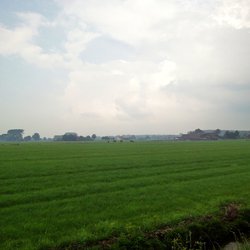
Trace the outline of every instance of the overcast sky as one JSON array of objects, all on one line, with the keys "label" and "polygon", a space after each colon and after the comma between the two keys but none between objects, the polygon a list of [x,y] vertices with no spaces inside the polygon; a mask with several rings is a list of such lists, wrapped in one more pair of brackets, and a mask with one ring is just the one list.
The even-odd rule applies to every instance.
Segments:
[{"label": "overcast sky", "polygon": [[250,0],[83,0],[0,0],[0,134],[12,128],[23,128],[26,135],[38,132],[44,137],[71,131],[84,135],[95,133],[99,135],[118,134],[169,134],[185,132],[196,128],[207,129],[250,129]]}]

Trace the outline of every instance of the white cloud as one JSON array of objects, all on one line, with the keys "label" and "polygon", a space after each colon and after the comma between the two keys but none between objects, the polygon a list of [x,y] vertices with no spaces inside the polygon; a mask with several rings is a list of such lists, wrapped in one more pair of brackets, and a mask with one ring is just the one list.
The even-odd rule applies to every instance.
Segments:
[{"label": "white cloud", "polygon": [[46,19],[46,18],[41,15],[42,14],[31,12],[17,12],[16,14],[22,22],[22,25],[28,26],[32,28],[33,31],[35,31],[41,26],[45,26],[49,24]]},{"label": "white cloud", "polygon": [[[215,86],[231,81],[235,83],[248,81],[249,73],[243,65],[247,65],[249,52],[246,41],[242,47],[242,42],[250,39],[244,32],[239,33],[226,27],[222,28],[215,21],[220,21],[223,11],[227,12],[236,5],[241,14],[244,10],[235,1],[231,3],[230,7],[223,2],[211,8],[207,8],[198,4],[185,4],[188,2],[164,1],[129,1],[104,2],[96,1],[76,1],[72,3],[67,2],[64,6],[64,14],[78,20],[81,25],[88,24],[98,34],[105,34],[132,46],[139,53],[134,60],[124,62],[116,61],[99,65],[87,65],[74,63],[72,69],[77,68],[77,73],[70,73],[70,83],[66,92],[68,103],[71,107],[71,111],[77,116],[90,110],[104,119],[128,120],[137,123],[140,119],[150,123],[152,119],[164,123],[166,113],[175,120],[186,122],[195,117],[201,120],[208,120],[216,114],[216,109],[221,108],[221,99],[227,103],[232,96],[227,93],[213,93]],[[180,90],[169,95],[162,92],[163,88],[173,82],[178,85]],[[245,19],[240,15],[241,25],[246,25]],[[235,23],[227,21],[234,28]],[[235,64],[235,61],[240,61],[244,64]],[[113,75],[114,70],[121,73]],[[214,15],[211,10],[217,15],[214,22]],[[234,39],[235,34],[240,39]]]},{"label": "white cloud", "polygon": [[221,24],[229,25],[237,29],[246,28],[250,28],[250,4],[249,0],[220,0],[222,1],[218,1],[218,5],[217,10],[215,14],[215,19]]},{"label": "white cloud", "polygon": [[64,61],[62,55],[54,53],[49,54],[44,52],[42,48],[35,44],[33,40],[39,33],[39,27],[43,25],[47,25],[44,17],[38,14],[34,13],[18,13],[18,15],[22,20],[21,24],[13,29],[9,29],[3,26],[4,25],[0,26],[0,32],[1,36],[0,45],[0,54],[5,55],[17,55],[19,56],[29,63],[36,65],[42,68],[52,68],[56,67],[60,65],[61,67],[64,65]]},{"label": "white cloud", "polygon": [[31,40],[34,35],[34,32],[30,29],[24,27],[20,27],[13,30],[10,30],[4,27],[5,26],[0,26],[0,32],[1,36],[0,43],[0,53],[4,55],[13,54],[18,53],[23,46],[23,45],[27,44],[28,41]]},{"label": "white cloud", "polygon": [[124,41],[125,42],[134,45],[141,43],[146,40],[156,41],[164,35],[156,27],[159,22],[163,22],[172,18],[175,13],[176,6],[170,2],[164,1],[145,0],[143,1],[134,1],[130,0],[126,1],[100,1],[97,0],[93,1],[75,1],[71,2],[67,1],[58,1],[59,4],[63,6],[65,16],[74,16],[83,22],[87,23],[98,31],[104,34],[108,34],[115,39]]},{"label": "white cloud", "polygon": [[73,59],[75,58],[73,57],[78,57],[81,53],[83,51],[86,49],[86,45],[92,40],[97,37],[99,35],[92,32],[89,32],[82,29],[76,28],[74,28],[68,32],[67,40],[65,43],[65,48],[69,57]]},{"label": "white cloud", "polygon": [[[218,114],[225,112],[233,98],[238,103],[248,103],[247,97],[240,92],[237,97],[233,97],[233,92],[228,89],[229,83],[234,86],[249,85],[250,77],[248,68],[250,55],[249,41],[250,42],[249,2],[245,0],[176,1],[154,0],[113,0],[109,1],[93,0],[58,1],[57,5],[61,7],[61,11],[55,19],[49,22],[41,15],[34,13],[24,13],[18,14],[22,22],[12,30],[1,25],[0,53],[6,55],[16,54],[28,62],[37,66],[58,69],[62,68],[68,76],[68,82],[61,99],[63,103],[65,124],[69,119],[72,123],[80,123],[84,119],[87,125],[97,128],[102,123],[108,126],[113,124],[116,128],[121,127],[133,129],[138,131],[143,128],[144,132],[149,131],[152,127],[159,131],[165,131],[166,126],[169,131],[183,130],[184,127],[206,125],[218,127],[214,118]],[[55,53],[46,53],[34,40],[39,37],[40,27],[50,28],[63,27],[65,34],[62,51]],[[96,45],[95,57],[98,53],[103,60],[91,60],[92,64],[82,54],[88,51],[90,45],[94,45],[97,38],[111,38],[113,47],[121,48],[121,44],[129,47],[130,57],[123,57],[122,53],[117,54],[115,58],[106,56],[110,51],[104,52]],[[228,122],[230,116],[225,116]]]}]

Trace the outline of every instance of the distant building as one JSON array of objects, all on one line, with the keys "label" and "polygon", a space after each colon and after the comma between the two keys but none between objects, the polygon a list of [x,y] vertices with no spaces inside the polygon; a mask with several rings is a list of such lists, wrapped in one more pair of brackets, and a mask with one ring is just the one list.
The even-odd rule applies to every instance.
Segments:
[{"label": "distant building", "polygon": [[220,138],[218,130],[210,131],[203,131],[199,129],[194,130],[196,131],[192,131],[186,134],[182,134],[179,138],[179,140],[218,140]]}]

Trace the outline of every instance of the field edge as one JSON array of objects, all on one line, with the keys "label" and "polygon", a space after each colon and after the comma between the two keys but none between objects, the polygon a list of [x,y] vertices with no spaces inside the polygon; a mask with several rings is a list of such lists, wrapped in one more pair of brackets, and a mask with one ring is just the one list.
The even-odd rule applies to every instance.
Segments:
[{"label": "field edge", "polygon": [[249,238],[250,234],[250,208],[249,208],[237,203],[222,204],[216,213],[215,213],[197,217],[192,217],[192,216],[178,222],[174,222],[151,231],[134,230],[121,233],[119,236],[115,235],[109,237],[109,238],[84,242],[72,242],[64,243],[56,247],[43,247],[38,250],[79,250],[122,249],[124,250],[135,249],[139,250],[152,249],[220,249],[228,243],[234,241],[244,241]]}]

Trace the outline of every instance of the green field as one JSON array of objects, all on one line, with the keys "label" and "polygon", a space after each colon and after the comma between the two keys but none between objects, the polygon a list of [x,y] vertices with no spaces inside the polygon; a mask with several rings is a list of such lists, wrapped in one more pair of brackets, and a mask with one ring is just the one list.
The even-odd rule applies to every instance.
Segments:
[{"label": "green field", "polygon": [[0,144],[0,249],[36,249],[57,246],[66,242],[82,242],[100,239],[138,228],[143,229],[154,229],[161,225],[182,219],[190,215],[202,215],[218,210],[219,205],[225,202],[237,201],[250,208],[250,140],[235,140],[236,141],[192,142],[172,142],[98,143],[42,143]]}]

